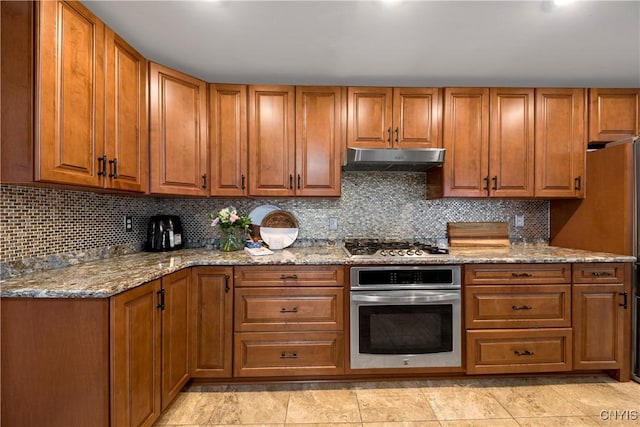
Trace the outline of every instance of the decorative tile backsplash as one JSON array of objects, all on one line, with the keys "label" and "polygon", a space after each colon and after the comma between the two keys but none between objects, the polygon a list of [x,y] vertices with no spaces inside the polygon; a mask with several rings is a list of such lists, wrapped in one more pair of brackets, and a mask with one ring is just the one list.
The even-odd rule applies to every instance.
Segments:
[{"label": "decorative tile backsplash", "polygon": [[[181,216],[187,247],[199,247],[212,244],[219,236],[218,229],[210,227],[209,214],[229,205],[247,213],[261,204],[273,204],[294,214],[301,226],[297,244],[342,240],[348,238],[407,239],[426,241],[444,241],[448,222],[489,221],[508,221],[512,240],[534,242],[547,241],[549,237],[549,202],[544,200],[443,199],[439,200],[425,200],[425,175],[420,173],[344,172],[342,182],[342,197],[334,199],[313,199],[291,198],[282,199],[176,198],[110,194],[8,185],[1,185],[0,208],[0,223],[2,234],[0,242],[0,277],[8,277],[141,250],[145,240],[148,217],[158,214],[172,214]],[[516,212],[525,215],[525,228],[515,228],[513,223]],[[126,232],[124,228],[125,214],[133,217],[133,232]],[[329,231],[329,218],[337,218],[337,231]]]}]

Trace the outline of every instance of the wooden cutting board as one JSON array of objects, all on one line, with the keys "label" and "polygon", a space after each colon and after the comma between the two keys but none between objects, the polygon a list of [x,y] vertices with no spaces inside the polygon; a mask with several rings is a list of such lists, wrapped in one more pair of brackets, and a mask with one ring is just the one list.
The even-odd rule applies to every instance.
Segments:
[{"label": "wooden cutting board", "polygon": [[510,245],[509,239],[508,222],[465,222],[463,223],[448,223],[449,247],[505,247]]}]

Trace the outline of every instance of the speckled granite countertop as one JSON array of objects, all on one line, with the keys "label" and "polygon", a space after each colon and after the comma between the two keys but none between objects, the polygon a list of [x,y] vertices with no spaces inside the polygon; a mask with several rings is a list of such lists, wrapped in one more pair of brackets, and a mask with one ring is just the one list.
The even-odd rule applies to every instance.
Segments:
[{"label": "speckled granite countertop", "polygon": [[267,256],[251,257],[242,251],[229,253],[202,249],[191,249],[162,253],[137,253],[4,280],[0,281],[0,297],[60,298],[105,298],[187,267],[203,265],[287,265],[402,264],[458,264],[481,263],[517,263],[634,262],[633,257],[539,245],[524,245],[507,248],[452,248],[449,255],[436,255],[418,260],[397,258],[377,260],[367,259],[359,260],[349,259],[341,246],[323,246],[286,249]]}]

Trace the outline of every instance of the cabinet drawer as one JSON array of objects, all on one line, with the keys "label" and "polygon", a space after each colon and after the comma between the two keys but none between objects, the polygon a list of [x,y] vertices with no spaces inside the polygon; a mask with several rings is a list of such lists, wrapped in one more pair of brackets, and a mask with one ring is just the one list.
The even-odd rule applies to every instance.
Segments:
[{"label": "cabinet drawer", "polygon": [[236,287],[267,286],[344,286],[344,266],[242,266],[235,268],[234,283]]},{"label": "cabinet drawer", "polygon": [[343,327],[343,288],[296,288],[275,287],[271,288],[240,288],[235,290],[235,324],[236,331],[282,331],[305,330],[336,330],[341,331]]},{"label": "cabinet drawer", "polygon": [[557,285],[509,286],[499,285],[497,286],[473,286],[465,289],[465,322],[467,329],[550,327],[571,327],[571,285]]},{"label": "cabinet drawer", "polygon": [[465,285],[516,284],[556,284],[571,283],[571,264],[483,264],[481,265],[469,265],[465,266],[464,281]]},{"label": "cabinet drawer", "polygon": [[624,281],[625,273],[625,263],[582,263],[580,264],[574,264],[573,271],[573,283],[621,283]]},{"label": "cabinet drawer", "polygon": [[285,333],[235,333],[235,349],[234,376],[245,377],[266,376],[334,375],[344,373],[343,352],[343,333]]},{"label": "cabinet drawer", "polygon": [[572,366],[571,362],[572,332],[571,328],[559,328],[555,329],[517,330],[481,330],[467,331],[467,361],[466,368],[468,374],[487,374],[533,372],[570,371]]}]

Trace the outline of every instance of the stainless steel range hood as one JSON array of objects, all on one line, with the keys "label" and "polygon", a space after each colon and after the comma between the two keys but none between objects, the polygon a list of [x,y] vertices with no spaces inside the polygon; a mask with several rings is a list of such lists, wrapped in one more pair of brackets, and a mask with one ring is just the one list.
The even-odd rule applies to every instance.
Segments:
[{"label": "stainless steel range hood", "polygon": [[348,148],[347,151],[343,170],[348,171],[394,171],[417,172],[423,172],[433,167],[440,167],[444,161],[445,149],[439,148],[417,149],[376,149]]}]

